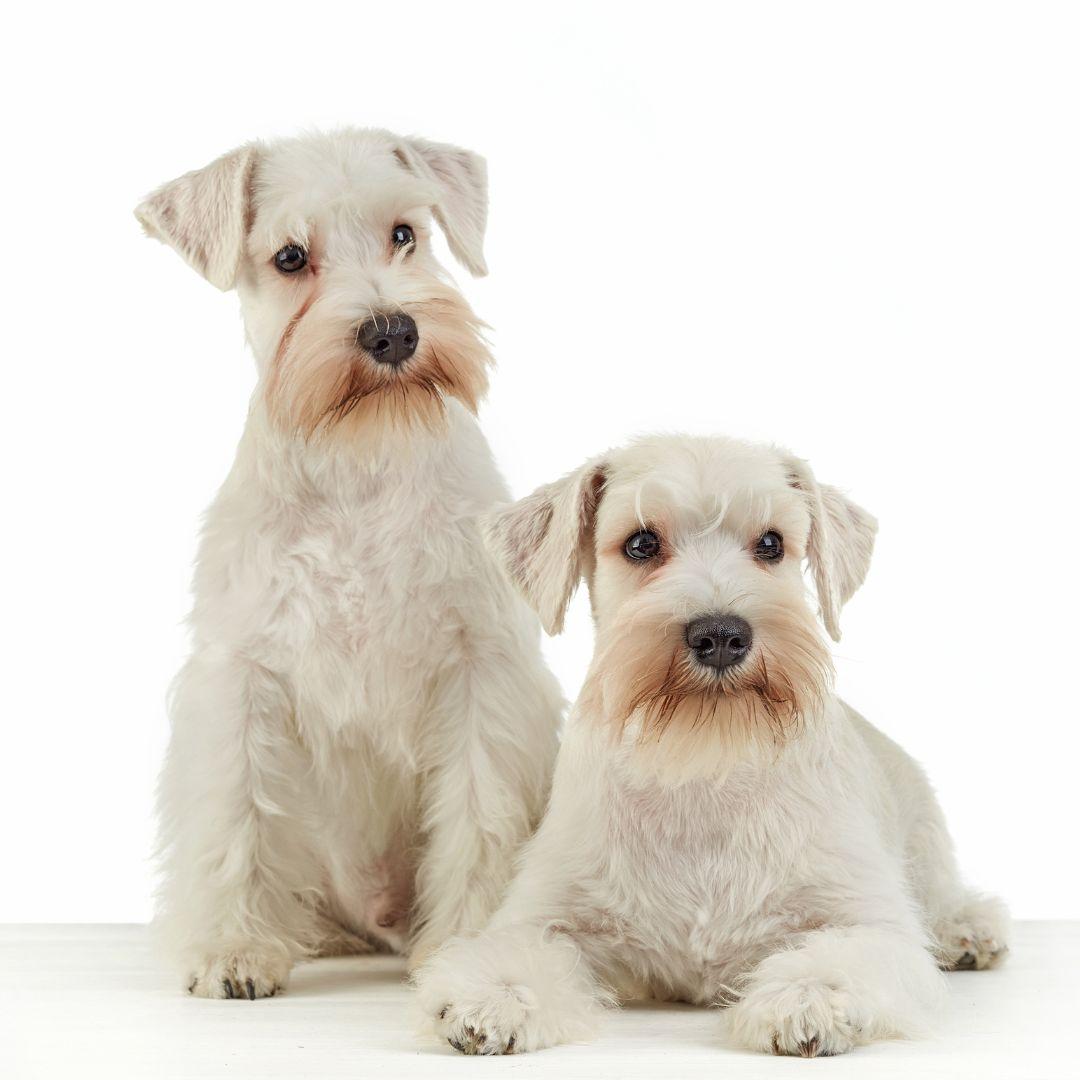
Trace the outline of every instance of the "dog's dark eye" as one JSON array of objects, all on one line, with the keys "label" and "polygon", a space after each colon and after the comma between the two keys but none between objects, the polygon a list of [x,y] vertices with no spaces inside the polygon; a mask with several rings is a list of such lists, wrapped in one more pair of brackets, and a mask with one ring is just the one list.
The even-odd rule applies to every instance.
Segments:
[{"label": "dog's dark eye", "polygon": [[782,558],[784,553],[782,536],[774,531],[767,531],[758,540],[754,551],[755,557],[764,561],[778,561]]},{"label": "dog's dark eye", "polygon": [[400,224],[395,226],[392,232],[392,244],[398,248],[403,248],[412,245],[415,241],[414,232],[410,226],[404,224]]},{"label": "dog's dark eye", "polygon": [[660,539],[656,534],[648,530],[644,530],[636,533],[627,539],[624,548],[626,555],[632,559],[639,560],[649,560],[659,554],[661,547]]},{"label": "dog's dark eye", "polygon": [[284,273],[294,273],[304,268],[307,264],[307,254],[304,248],[294,244],[289,244],[280,249],[275,255],[274,262],[278,270]]}]

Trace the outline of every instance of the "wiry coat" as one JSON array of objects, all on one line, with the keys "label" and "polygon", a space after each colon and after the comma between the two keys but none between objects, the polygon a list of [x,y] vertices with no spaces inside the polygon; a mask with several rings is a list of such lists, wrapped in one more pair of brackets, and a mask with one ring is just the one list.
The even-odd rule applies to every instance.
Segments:
[{"label": "wiry coat", "polygon": [[[468,306],[443,278],[428,248],[428,220],[434,211],[463,261],[480,273],[485,198],[482,161],[463,150],[377,132],[345,132],[241,149],[160,190],[139,209],[140,220],[221,287],[238,286],[260,378],[234,467],[207,515],[196,571],[192,654],[172,690],[173,732],[160,789],[163,867],[159,923],[188,987],[204,997],[260,996],[277,992],[294,961],[309,955],[386,946],[424,956],[453,932],[480,927],[501,896],[514,854],[536,823],[546,796],[561,704],[556,684],[542,663],[537,622],[483,547],[476,518],[508,495],[473,415],[489,359]],[[401,366],[379,365],[357,345],[362,320],[402,311],[414,315],[421,342],[414,356]],[[276,250],[302,244],[308,263],[299,274],[283,274],[273,265]],[[417,237],[404,251],[392,246],[391,231],[406,222]]]},{"label": "wiry coat", "polygon": [[[597,654],[563,737],[548,811],[506,899],[484,933],[449,943],[418,975],[421,1004],[439,1033],[464,1052],[505,1054],[588,1036],[602,1004],[637,995],[728,1006],[728,1035],[752,1049],[809,1056],[839,1053],[868,1040],[923,1031],[941,1000],[939,967],[990,966],[1004,953],[1006,918],[1000,903],[974,895],[961,883],[940,809],[920,769],[902,750],[831,694],[829,657],[804,596],[799,563],[811,562],[824,619],[835,631],[837,612],[866,575],[876,523],[835,489],[817,484],[805,463],[778,451],[720,439],[649,439],[605,456],[495,517],[489,528],[494,546],[549,625],[557,624],[580,571],[589,583],[597,629]],[[695,661],[685,631],[691,621],[712,612],[736,613],[753,629],[753,645],[744,662],[720,673]],[[626,556],[626,540],[643,528],[658,537],[658,555],[640,563]],[[762,561],[755,546],[766,531],[783,536],[784,561]]]}]

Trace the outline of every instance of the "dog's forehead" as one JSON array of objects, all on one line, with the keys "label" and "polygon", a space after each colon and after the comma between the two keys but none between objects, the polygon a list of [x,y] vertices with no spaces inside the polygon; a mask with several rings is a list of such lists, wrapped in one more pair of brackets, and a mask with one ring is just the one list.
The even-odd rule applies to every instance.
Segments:
[{"label": "dog's forehead", "polygon": [[281,140],[268,145],[260,155],[255,180],[255,230],[272,244],[287,236],[298,241],[305,239],[304,230],[314,225],[333,228],[369,221],[382,223],[408,210],[426,208],[434,204],[436,194],[429,184],[407,169],[390,132],[348,129],[336,132]]},{"label": "dog's forehead", "polygon": [[802,495],[792,487],[785,458],[776,448],[728,438],[708,437],[660,436],[640,440],[613,453],[608,460],[601,512],[620,519],[631,511],[640,522],[660,521],[697,530],[714,526],[764,525],[771,519],[785,519],[795,526],[808,521]]}]

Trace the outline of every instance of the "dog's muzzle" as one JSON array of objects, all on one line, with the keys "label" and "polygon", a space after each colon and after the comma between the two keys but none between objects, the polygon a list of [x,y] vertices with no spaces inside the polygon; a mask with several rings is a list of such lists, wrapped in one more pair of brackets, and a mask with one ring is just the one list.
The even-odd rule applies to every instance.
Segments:
[{"label": "dog's muzzle", "polygon": [[686,642],[696,660],[702,665],[722,670],[739,665],[749,654],[753,640],[752,628],[746,620],[732,614],[713,614],[691,621],[686,628]]},{"label": "dog's muzzle", "polygon": [[416,323],[411,316],[401,312],[393,314],[378,314],[367,320],[359,327],[356,340],[359,346],[378,362],[394,365],[400,364],[415,353],[419,339]]}]

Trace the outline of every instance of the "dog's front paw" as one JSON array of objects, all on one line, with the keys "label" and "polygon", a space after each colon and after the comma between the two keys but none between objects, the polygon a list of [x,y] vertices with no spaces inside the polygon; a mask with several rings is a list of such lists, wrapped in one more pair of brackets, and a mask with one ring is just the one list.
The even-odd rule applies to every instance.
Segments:
[{"label": "dog's front paw", "polygon": [[540,1017],[536,1016],[538,1005],[535,995],[527,986],[477,977],[473,973],[456,977],[453,968],[445,962],[452,957],[440,955],[417,974],[420,1006],[431,1021],[435,1033],[460,1052],[471,1055],[500,1055],[537,1049],[546,1044],[537,1038]]},{"label": "dog's front paw", "polygon": [[998,966],[1008,953],[1009,918],[1005,906],[995,897],[973,897],[958,912],[935,927],[935,950],[940,968],[947,971],[966,970],[983,970]]},{"label": "dog's front paw", "polygon": [[254,950],[246,951],[231,951],[206,959],[189,977],[187,989],[194,996],[206,998],[253,1000],[264,997],[271,997],[283,989],[287,981],[290,965],[288,961],[277,954],[267,955]]},{"label": "dog's front paw", "polygon": [[455,1049],[467,1055],[505,1055],[528,1049],[539,1049],[537,1045],[528,1045],[522,1036],[526,1021],[526,1005],[518,993],[529,993],[523,988],[493,988],[492,996],[487,1001],[473,1001],[463,1004],[451,1003],[440,1009],[436,1021],[436,1028]]},{"label": "dog's front paw", "polygon": [[734,1006],[730,1015],[732,1036],[742,1045],[767,1053],[805,1057],[831,1056],[844,1053],[854,1048],[859,1041],[860,1028],[847,993],[818,979],[806,978],[781,987],[773,986],[756,988]]},{"label": "dog's front paw", "polygon": [[468,939],[455,939],[433,956],[415,975],[420,1007],[436,1034],[462,1053],[477,1055],[517,1054],[592,1036],[603,995],[588,980],[575,947],[545,940],[541,930],[528,928],[496,931]]}]

